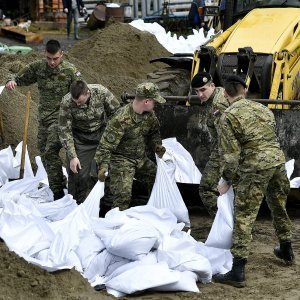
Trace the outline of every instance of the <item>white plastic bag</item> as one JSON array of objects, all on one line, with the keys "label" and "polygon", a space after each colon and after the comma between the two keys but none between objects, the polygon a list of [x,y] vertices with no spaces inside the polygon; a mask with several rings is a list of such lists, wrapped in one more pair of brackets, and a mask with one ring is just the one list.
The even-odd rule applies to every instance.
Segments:
[{"label": "white plastic bag", "polygon": [[130,220],[120,228],[113,231],[113,234],[110,234],[105,237],[102,237],[102,240],[105,245],[107,250],[111,253],[118,256],[133,260],[139,259],[148,254],[153,247],[158,246],[160,235],[158,231],[152,226],[148,223],[138,220],[134,219]]},{"label": "white plastic bag", "polygon": [[[171,138],[163,139],[162,144],[166,149],[168,154],[172,156],[175,167],[176,165],[175,172],[175,178],[176,182],[184,183],[199,184],[201,178],[201,174],[199,170],[195,164],[193,159],[190,153],[178,142],[176,138]],[[164,156],[163,159],[164,161]]]},{"label": "white plastic bag", "polygon": [[218,197],[218,210],[216,215],[211,229],[207,239],[205,243],[206,246],[224,249],[230,249],[232,244],[233,219],[233,206],[234,192],[231,186],[230,189],[223,195]]},{"label": "white plastic bag", "polygon": [[184,222],[188,228],[190,225],[190,221],[188,211],[177,186],[175,180],[174,171],[175,173],[175,166],[170,159],[166,162],[156,156],[157,166],[157,172],[155,181],[148,204],[154,207],[159,208],[168,208],[177,218],[177,222]]}]

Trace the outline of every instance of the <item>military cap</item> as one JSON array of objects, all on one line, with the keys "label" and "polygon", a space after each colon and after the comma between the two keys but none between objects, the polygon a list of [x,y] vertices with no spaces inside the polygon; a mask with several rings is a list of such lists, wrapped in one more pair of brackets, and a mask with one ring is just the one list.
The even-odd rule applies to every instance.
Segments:
[{"label": "military cap", "polygon": [[243,79],[237,75],[232,75],[228,76],[225,80],[225,83],[237,83],[241,84],[244,88],[247,88],[247,86]]},{"label": "military cap", "polygon": [[212,77],[209,73],[205,72],[198,72],[193,78],[191,82],[192,89],[193,88],[199,88],[203,86],[212,81]]},{"label": "military cap", "polygon": [[136,96],[140,97],[149,98],[154,100],[159,103],[164,103],[167,101],[160,95],[158,86],[155,84],[151,82],[146,82],[138,85],[136,89]]}]

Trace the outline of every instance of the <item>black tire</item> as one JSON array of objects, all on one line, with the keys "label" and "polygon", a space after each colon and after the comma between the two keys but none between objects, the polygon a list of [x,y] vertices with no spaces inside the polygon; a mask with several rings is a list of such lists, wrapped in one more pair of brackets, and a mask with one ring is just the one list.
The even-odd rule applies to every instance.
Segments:
[{"label": "black tire", "polygon": [[152,82],[158,85],[160,91],[163,96],[184,96],[188,95],[190,87],[190,71],[183,69],[167,67],[167,68],[160,69],[148,74],[147,75],[147,79]]}]

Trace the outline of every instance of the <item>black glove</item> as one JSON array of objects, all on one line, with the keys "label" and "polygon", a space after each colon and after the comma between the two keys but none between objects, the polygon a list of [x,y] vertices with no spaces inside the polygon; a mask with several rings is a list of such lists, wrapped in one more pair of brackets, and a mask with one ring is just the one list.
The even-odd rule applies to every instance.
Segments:
[{"label": "black glove", "polygon": [[165,147],[161,145],[158,145],[157,147],[156,145],[155,152],[158,156],[160,158],[162,158],[164,154],[166,151]]},{"label": "black glove", "polygon": [[104,182],[107,176],[106,177],[107,169],[108,168],[102,167],[101,167],[98,172],[98,177],[99,181]]}]

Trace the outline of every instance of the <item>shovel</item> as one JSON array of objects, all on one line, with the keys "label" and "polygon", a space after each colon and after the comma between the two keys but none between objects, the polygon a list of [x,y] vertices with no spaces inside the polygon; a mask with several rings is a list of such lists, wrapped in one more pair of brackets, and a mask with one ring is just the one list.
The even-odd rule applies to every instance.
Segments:
[{"label": "shovel", "polygon": [[29,90],[26,97],[25,120],[24,118],[24,131],[22,149],[21,158],[20,175],[19,179],[21,179],[25,176],[24,175],[25,158],[27,142],[28,132],[29,117],[30,107],[31,94]]}]

